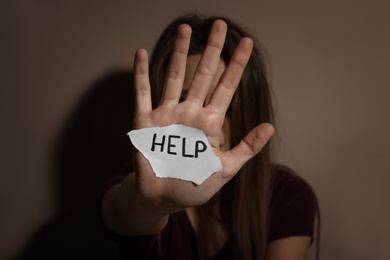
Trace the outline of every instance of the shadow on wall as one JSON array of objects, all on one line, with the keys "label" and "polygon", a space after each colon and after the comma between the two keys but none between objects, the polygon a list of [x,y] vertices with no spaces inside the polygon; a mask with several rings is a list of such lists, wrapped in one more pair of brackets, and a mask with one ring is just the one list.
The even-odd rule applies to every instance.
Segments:
[{"label": "shadow on wall", "polygon": [[100,218],[100,200],[103,193],[105,184],[110,177],[118,173],[131,170],[131,143],[126,133],[132,129],[133,102],[132,77],[131,71],[118,71],[109,73],[93,84],[90,89],[83,97],[61,132],[55,149],[54,160],[54,172],[58,192],[59,214],[46,223],[36,232],[16,259],[122,259],[113,240],[104,227]]}]

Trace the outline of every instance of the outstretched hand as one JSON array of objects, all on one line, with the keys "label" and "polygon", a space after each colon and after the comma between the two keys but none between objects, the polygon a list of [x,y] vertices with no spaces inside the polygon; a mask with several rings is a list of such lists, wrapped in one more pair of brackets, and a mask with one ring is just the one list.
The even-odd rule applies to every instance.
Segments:
[{"label": "outstretched hand", "polygon": [[220,157],[223,169],[215,173],[199,186],[187,181],[168,178],[157,178],[147,160],[139,151],[135,151],[134,159],[135,165],[135,180],[136,192],[146,206],[152,212],[160,214],[169,214],[190,207],[205,204],[226,183],[232,178],[247,161],[258,153],[268,141],[273,133],[273,127],[268,124],[262,124],[250,131],[238,145],[227,151],[220,150],[220,140],[226,112],[251,54],[253,43],[251,39],[245,37],[241,40],[224,72],[220,78],[217,85],[210,95],[209,91],[212,87],[212,81],[216,73],[227,30],[227,24],[221,20],[216,20],[212,27],[207,44],[197,67],[184,101],[179,102],[182,93],[191,33],[191,28],[187,25],[182,25],[178,28],[169,64],[167,69],[162,98],[158,107],[152,111],[148,66],[148,59],[146,51],[141,49],[136,52],[134,63],[134,78],[135,106],[134,129],[167,126],[173,124],[180,124],[203,130],[209,141],[215,154]]}]

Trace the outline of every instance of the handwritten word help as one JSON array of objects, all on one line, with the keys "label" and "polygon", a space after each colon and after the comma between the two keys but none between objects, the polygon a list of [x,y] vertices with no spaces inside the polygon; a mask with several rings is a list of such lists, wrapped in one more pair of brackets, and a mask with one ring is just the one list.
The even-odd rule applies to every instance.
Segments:
[{"label": "handwritten word help", "polygon": [[[199,140],[195,142],[195,153],[194,155],[188,154],[186,154],[186,139],[184,136],[182,139],[182,151],[181,155],[184,157],[194,158],[192,157],[198,158],[199,154],[199,152],[203,152],[206,151],[207,147],[205,143],[203,141]],[[182,137],[178,135],[168,135],[167,153],[173,155],[177,155],[177,152],[173,151],[173,148],[177,146],[171,141],[174,139],[179,139]],[[164,145],[166,136],[164,135],[163,134],[161,143],[157,143],[156,140],[157,133],[156,132],[153,136],[151,151],[155,151],[155,147],[158,146],[156,145],[161,146],[161,151],[162,153],[164,149]]]},{"label": "handwritten word help", "polygon": [[128,134],[132,143],[148,160],[157,177],[164,178],[174,178],[193,182],[199,185],[215,172],[222,169],[220,158],[214,154],[206,136],[201,130],[181,125],[171,125],[166,127],[160,127],[146,128],[130,131]]}]

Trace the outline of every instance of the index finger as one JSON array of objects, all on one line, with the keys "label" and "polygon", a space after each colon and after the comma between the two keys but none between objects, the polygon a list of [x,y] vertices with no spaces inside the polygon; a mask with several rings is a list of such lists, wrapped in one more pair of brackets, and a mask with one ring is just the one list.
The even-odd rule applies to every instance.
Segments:
[{"label": "index finger", "polygon": [[161,100],[161,104],[177,104],[180,98],[185,74],[186,63],[191,34],[191,27],[183,23],[178,29],[175,38],[172,52],[166,73],[166,77]]}]

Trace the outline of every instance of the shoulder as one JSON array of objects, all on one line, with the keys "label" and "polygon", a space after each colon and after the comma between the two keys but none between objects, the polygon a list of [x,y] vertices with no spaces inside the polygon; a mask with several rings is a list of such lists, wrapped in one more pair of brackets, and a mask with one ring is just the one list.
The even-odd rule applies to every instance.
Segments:
[{"label": "shoulder", "polygon": [[315,194],[312,188],[307,181],[306,181],[292,170],[284,166],[276,166],[275,170],[272,188],[272,196],[271,203],[276,202],[281,199],[285,200],[287,199],[291,202],[292,197],[296,199],[302,197],[309,199],[315,199]]},{"label": "shoulder", "polygon": [[306,181],[291,170],[285,167],[278,166],[275,171],[274,179],[272,189],[272,193],[269,212],[270,225],[269,230],[269,242],[282,238],[293,236],[309,236],[313,238],[315,217],[317,210],[317,201],[315,193],[310,185]]}]

